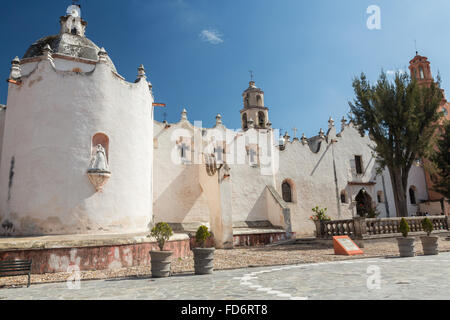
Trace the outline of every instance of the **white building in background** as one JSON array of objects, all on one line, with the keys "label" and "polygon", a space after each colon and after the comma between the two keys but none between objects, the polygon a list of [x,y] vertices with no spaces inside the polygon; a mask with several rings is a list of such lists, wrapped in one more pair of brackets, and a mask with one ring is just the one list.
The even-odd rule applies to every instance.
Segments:
[{"label": "white building in background", "polygon": [[[280,141],[269,120],[269,108],[264,105],[264,92],[252,81],[243,94],[243,108],[240,112],[242,127],[238,130],[227,129],[218,114],[215,127],[206,129],[189,121],[187,111],[183,110],[180,122],[171,124],[154,121],[152,88],[142,65],[138,70],[137,80],[133,83],[126,82],[117,72],[107,53],[84,36],[86,23],[76,11],[61,18],[61,29],[58,35],[43,38],[33,44],[22,59],[15,58],[12,63],[7,105],[0,108],[0,235],[24,235],[134,233],[145,232],[153,222],[166,221],[179,230],[192,230],[200,224],[208,224],[214,233],[217,247],[231,246],[234,227],[278,228],[301,235],[313,235],[314,225],[309,219],[315,206],[326,207],[330,216],[335,219],[352,218],[365,208],[376,208],[383,217],[397,215],[388,173],[378,174],[369,137],[360,135],[353,125],[343,119],[338,130],[333,120],[329,119],[327,131],[322,130],[313,138],[284,136]],[[428,200],[423,167],[412,168],[409,184],[415,198],[409,209],[411,216],[417,212],[419,200]]]}]

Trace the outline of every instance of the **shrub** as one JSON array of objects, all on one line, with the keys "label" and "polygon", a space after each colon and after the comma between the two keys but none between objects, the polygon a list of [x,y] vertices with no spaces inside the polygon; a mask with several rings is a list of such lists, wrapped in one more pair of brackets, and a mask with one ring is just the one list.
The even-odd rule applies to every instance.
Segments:
[{"label": "shrub", "polygon": [[155,238],[156,238],[159,247],[162,252],[164,247],[166,241],[168,241],[173,234],[172,228],[166,223],[162,222],[159,222],[151,231],[151,236]]},{"label": "shrub", "polygon": [[430,219],[426,218],[424,219],[423,219],[421,223],[423,229],[427,234],[429,237],[430,235],[433,230],[433,225]]},{"label": "shrub", "polygon": [[402,218],[400,223],[399,230],[405,238],[407,237],[410,230],[410,228],[405,218]]},{"label": "shrub", "polygon": [[370,208],[367,213],[366,217],[369,218],[376,218],[381,214],[374,208]]},{"label": "shrub", "polygon": [[204,247],[206,241],[210,236],[211,238],[211,233],[209,232],[207,227],[202,225],[198,229],[195,236],[196,242],[202,247]]},{"label": "shrub", "polygon": [[314,221],[330,221],[331,219],[330,217],[326,215],[327,208],[321,209],[321,208],[317,206],[314,208],[312,208],[312,211],[316,214],[310,217],[310,219]]}]

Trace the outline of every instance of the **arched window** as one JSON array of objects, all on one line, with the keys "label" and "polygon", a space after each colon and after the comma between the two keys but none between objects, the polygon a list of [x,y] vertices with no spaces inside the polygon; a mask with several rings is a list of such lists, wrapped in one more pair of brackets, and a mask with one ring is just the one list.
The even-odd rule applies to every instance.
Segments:
[{"label": "arched window", "polygon": [[282,192],[283,200],[286,202],[292,202],[292,189],[290,183],[286,181],[284,181],[282,185]]},{"label": "arched window", "polygon": [[260,128],[264,128],[265,126],[265,116],[264,112],[260,111],[258,114],[258,124]]},{"label": "arched window", "polygon": [[245,100],[245,107],[249,107],[249,97],[250,96],[246,95]]},{"label": "arched window", "polygon": [[257,95],[257,106],[262,106],[262,99],[260,95]]},{"label": "arched window", "polygon": [[410,202],[411,204],[415,205],[417,204],[416,197],[416,188],[413,186],[411,186],[409,190]]},{"label": "arched window", "polygon": [[109,138],[106,134],[102,133],[96,133],[92,138],[91,153],[92,155],[96,154],[97,147],[98,145],[102,145],[102,146],[105,150],[108,163],[109,163]]},{"label": "arched window", "polygon": [[242,125],[244,129],[247,129],[248,127],[248,122],[247,115],[245,112],[242,117]]},{"label": "arched window", "polygon": [[347,195],[345,190],[343,190],[340,195],[341,203],[345,204],[346,202],[347,204]]},{"label": "arched window", "polygon": [[423,79],[424,79],[424,72],[422,67],[419,68],[420,74],[420,78]]}]

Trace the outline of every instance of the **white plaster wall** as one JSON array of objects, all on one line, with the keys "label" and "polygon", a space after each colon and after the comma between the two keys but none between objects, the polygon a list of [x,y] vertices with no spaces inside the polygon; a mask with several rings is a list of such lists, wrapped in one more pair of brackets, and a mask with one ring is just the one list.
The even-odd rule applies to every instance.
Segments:
[{"label": "white plaster wall", "polygon": [[[83,72],[90,72],[94,70],[97,64],[91,64],[73,61],[66,59],[54,58],[54,64],[56,69],[60,71],[72,71],[75,69],[79,69]],[[28,62],[24,61],[21,65],[21,72],[22,76],[28,76],[31,72],[35,70],[38,62],[34,61],[32,62]]]},{"label": "white plaster wall", "polygon": [[38,64],[38,61],[32,61],[34,62],[29,62],[21,63],[21,75],[24,76],[28,76],[31,72],[35,70]]},{"label": "white plaster wall", "polygon": [[[232,202],[233,222],[252,221],[262,221],[269,220],[267,209],[266,185],[274,185],[273,173],[267,175],[268,171],[262,174],[261,165],[252,166],[250,162],[250,156],[245,148],[255,148],[257,142],[259,147],[262,141],[266,141],[271,138],[265,130],[260,130],[261,136],[257,139],[261,139],[260,141],[254,140],[258,130],[250,130],[238,134],[233,145],[235,152],[233,162],[230,166],[231,170],[232,194]],[[260,149],[257,153],[261,153]]]},{"label": "white plaster wall", "polygon": [[[0,214],[4,221],[11,222],[17,235],[89,233],[125,233],[146,231],[152,216],[152,191],[151,160],[153,155],[152,120],[152,97],[146,82],[128,83],[115,76],[110,67],[103,63],[97,64],[94,72],[86,74],[56,71],[49,61],[40,61],[37,69],[24,78],[21,86],[9,85],[8,103],[0,174]],[[109,162],[112,176],[102,193],[96,193],[86,174],[91,156],[91,137],[99,131],[109,135]],[[11,160],[15,158],[14,173],[9,200],[8,193]]]},{"label": "white plaster wall", "polygon": [[54,61],[55,66],[58,70],[65,71],[72,71],[75,69],[80,69],[84,72],[90,72],[94,70],[96,66],[95,64],[90,64],[73,61],[68,60],[64,59],[60,59],[56,58]]},{"label": "white plaster wall", "polygon": [[281,185],[285,179],[290,179],[293,183],[293,189],[295,193],[293,197],[293,202],[287,204],[291,211],[291,220],[293,232],[295,232],[299,235],[303,235],[312,233],[314,229],[314,223],[308,219],[312,214],[311,209],[316,206],[324,207],[328,208],[329,215],[337,219],[336,205],[336,200],[332,164],[331,149],[327,147],[326,142],[323,141],[319,152],[315,153],[311,152],[310,148],[298,141],[287,143],[285,150],[280,152],[280,170],[278,175],[276,188],[279,194],[282,195]]},{"label": "white plaster wall", "polygon": [[[370,146],[373,146],[373,142],[366,136],[362,137],[350,122],[344,129],[337,138],[338,142],[334,145],[335,149],[336,168],[337,172],[339,191],[339,195],[342,190],[347,191],[348,205],[341,205],[342,215],[346,218],[356,216],[355,198],[363,187],[371,195],[373,205],[376,205],[377,195],[377,191],[383,189],[381,181],[377,179],[376,174],[377,165]],[[363,174],[357,174],[355,164],[355,155],[362,155],[362,162]],[[377,185],[362,185],[365,183],[370,183],[375,181]],[[349,182],[354,182],[361,183],[361,185],[350,185]]]},{"label": "white plaster wall", "polygon": [[[423,201],[428,200],[428,195],[425,174],[424,168],[422,166],[416,167],[418,166],[413,165],[410,170],[408,178],[407,198],[408,208],[408,216],[412,216],[416,215],[419,211],[419,204]],[[411,198],[410,200],[409,190],[411,186],[415,186],[416,190],[415,194],[416,198],[416,205],[411,204]]]},{"label": "white plaster wall", "polygon": [[174,124],[167,128],[162,123],[154,122],[155,145],[154,156],[154,208],[155,222],[182,223],[198,222],[209,223],[209,213],[208,204],[200,186],[197,166],[189,164],[178,164],[172,161],[172,152],[178,153],[176,142],[180,136],[189,136],[193,135],[193,127],[186,121]]}]

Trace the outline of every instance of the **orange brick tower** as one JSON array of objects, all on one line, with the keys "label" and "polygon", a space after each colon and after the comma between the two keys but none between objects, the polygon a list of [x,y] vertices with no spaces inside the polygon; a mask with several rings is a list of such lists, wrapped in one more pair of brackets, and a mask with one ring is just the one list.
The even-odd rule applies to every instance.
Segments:
[{"label": "orange brick tower", "polygon": [[[416,52],[416,56],[410,61],[409,71],[410,70],[411,77],[416,79],[420,85],[429,86],[434,80],[431,73],[430,64],[427,57],[421,56]],[[428,190],[429,200],[432,201],[438,201],[443,199],[444,197],[440,194],[432,190],[433,184],[432,178],[428,172],[426,172],[426,181]],[[450,120],[450,116],[449,114],[450,108],[450,104],[446,99],[444,90],[442,89],[443,98],[439,107],[444,114],[446,120]],[[428,161],[427,159],[424,159],[424,163]]]}]

